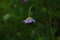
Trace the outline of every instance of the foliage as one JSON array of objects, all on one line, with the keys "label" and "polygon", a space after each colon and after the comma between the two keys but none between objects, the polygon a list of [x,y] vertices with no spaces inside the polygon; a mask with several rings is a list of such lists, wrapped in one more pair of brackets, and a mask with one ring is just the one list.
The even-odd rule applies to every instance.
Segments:
[{"label": "foliage", "polygon": [[[60,0],[26,0],[28,1],[20,0],[0,0],[0,40],[55,40],[55,33],[57,29],[57,23],[56,19],[59,18],[60,18]],[[26,24],[22,21],[28,17],[28,11],[31,5],[34,5],[31,10],[31,17],[32,17],[37,21],[35,23],[27,24]],[[5,15],[9,14],[8,15],[8,16]]]}]

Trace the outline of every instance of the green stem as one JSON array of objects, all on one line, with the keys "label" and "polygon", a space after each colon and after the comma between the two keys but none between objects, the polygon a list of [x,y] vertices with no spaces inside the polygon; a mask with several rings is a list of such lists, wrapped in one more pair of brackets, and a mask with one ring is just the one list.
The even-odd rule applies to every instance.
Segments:
[{"label": "green stem", "polygon": [[28,17],[30,17],[31,13],[30,15],[31,8],[34,6],[32,5],[29,9],[28,13]]},{"label": "green stem", "polygon": [[42,40],[42,38],[41,38],[39,33],[38,33],[36,29],[35,31],[39,39],[37,40]]},{"label": "green stem", "polygon": [[39,34],[37,34],[39,38],[39,40],[43,40],[42,39]]},{"label": "green stem", "polygon": [[47,2],[48,1],[44,0],[45,8],[46,6],[46,11],[48,19],[49,29],[50,40],[52,40],[51,28],[52,28],[51,25],[51,18],[49,17],[48,8],[47,10],[48,7]]}]

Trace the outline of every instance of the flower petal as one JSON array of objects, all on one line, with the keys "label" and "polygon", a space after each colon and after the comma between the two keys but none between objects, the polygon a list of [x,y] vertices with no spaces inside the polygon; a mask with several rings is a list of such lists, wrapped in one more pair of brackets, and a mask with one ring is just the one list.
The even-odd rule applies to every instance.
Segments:
[{"label": "flower petal", "polygon": [[33,18],[29,17],[22,22],[27,23],[29,23],[27,24],[34,22],[36,22]]},{"label": "flower petal", "polygon": [[33,19],[32,20],[33,22],[37,22]]},{"label": "flower petal", "polygon": [[28,23],[28,20],[24,20],[23,22]]},{"label": "flower petal", "polygon": [[31,23],[32,21],[33,20],[29,20],[28,23]]}]

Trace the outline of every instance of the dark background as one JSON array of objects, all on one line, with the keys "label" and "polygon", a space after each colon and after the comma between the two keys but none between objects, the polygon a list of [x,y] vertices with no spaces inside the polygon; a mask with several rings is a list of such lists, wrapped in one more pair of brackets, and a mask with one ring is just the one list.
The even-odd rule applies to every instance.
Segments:
[{"label": "dark background", "polygon": [[[60,29],[59,25],[60,26],[59,22],[60,24],[59,20],[60,22],[60,0],[29,0],[26,2],[23,0],[0,0],[0,40],[55,40],[55,33],[58,29],[59,31]],[[23,19],[24,21],[28,16],[27,17],[29,8],[31,5],[34,5],[31,10],[32,14],[32,18],[36,20],[36,22],[35,23],[27,24],[23,23]],[[8,15],[8,16],[5,15],[9,14]]]}]

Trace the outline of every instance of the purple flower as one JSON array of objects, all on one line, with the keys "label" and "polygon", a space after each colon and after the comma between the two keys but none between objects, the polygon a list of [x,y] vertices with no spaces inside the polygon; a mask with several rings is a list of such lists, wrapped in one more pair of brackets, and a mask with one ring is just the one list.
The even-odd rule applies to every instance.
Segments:
[{"label": "purple flower", "polygon": [[24,22],[30,24],[28,23],[36,22],[33,18],[29,17],[22,22]]}]

